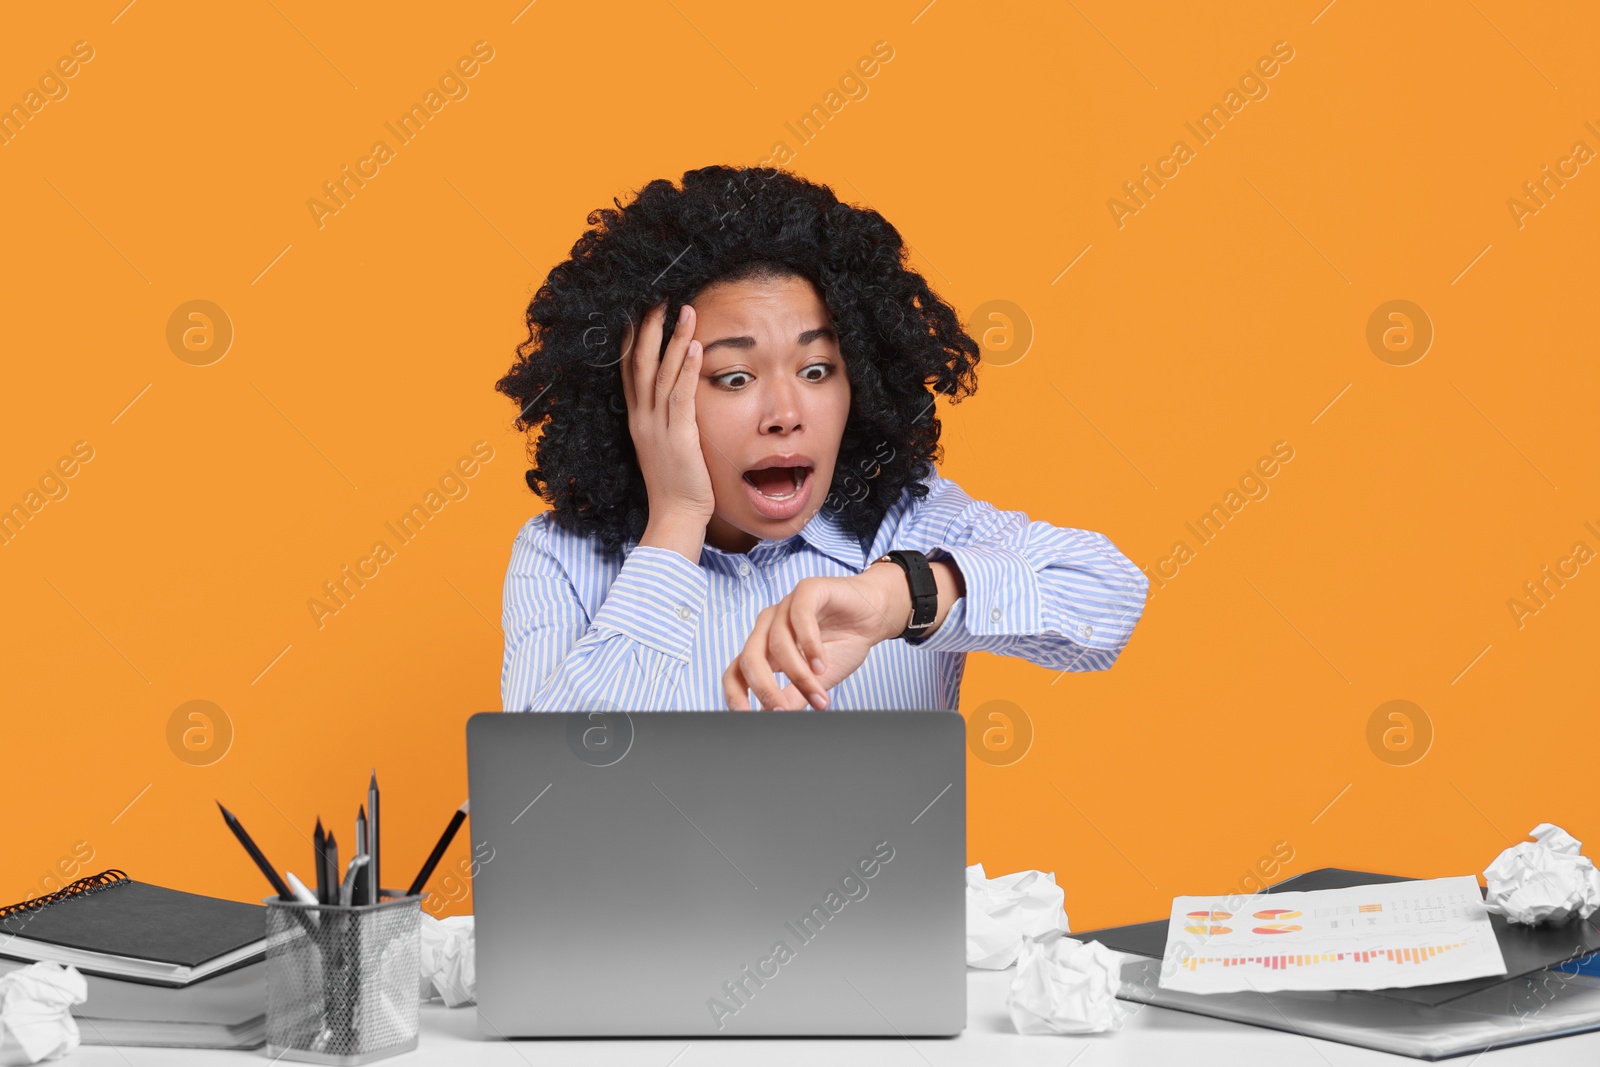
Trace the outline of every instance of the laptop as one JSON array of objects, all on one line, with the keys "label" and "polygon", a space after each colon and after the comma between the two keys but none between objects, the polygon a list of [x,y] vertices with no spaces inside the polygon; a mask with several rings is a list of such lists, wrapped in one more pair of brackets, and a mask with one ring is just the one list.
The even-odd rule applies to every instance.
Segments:
[{"label": "laptop", "polygon": [[960,713],[947,711],[480,713],[467,726],[474,878],[479,1032],[483,1037],[948,1036],[965,1027],[965,729]]}]

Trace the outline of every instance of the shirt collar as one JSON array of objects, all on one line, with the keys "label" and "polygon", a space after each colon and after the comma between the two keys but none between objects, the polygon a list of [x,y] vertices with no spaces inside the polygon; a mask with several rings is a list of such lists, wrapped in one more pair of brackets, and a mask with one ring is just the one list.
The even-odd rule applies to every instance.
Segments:
[{"label": "shirt collar", "polygon": [[[765,566],[769,561],[787,555],[798,548],[801,541],[856,573],[862,572],[867,564],[867,546],[837,523],[836,516],[830,509],[825,508],[818,511],[798,533],[784,539],[760,541],[746,553],[757,566]],[[737,555],[705,545],[711,556],[726,557]]]},{"label": "shirt collar", "polygon": [[825,506],[812,517],[798,535],[809,545],[855,572],[863,571],[867,564],[867,546],[839,525],[834,512]]}]

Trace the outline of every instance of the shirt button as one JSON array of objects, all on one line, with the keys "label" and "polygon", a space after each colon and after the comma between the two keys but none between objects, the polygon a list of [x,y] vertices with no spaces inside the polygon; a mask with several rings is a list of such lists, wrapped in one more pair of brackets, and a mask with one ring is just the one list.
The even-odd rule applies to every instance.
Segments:
[{"label": "shirt button", "polygon": [[1080,628],[1080,634],[1085,639],[1090,639],[1093,635],[1093,626],[1086,624]]},{"label": "shirt button", "polygon": [[992,620],[997,621],[1001,620],[1002,616],[1002,610],[996,608],[991,611],[991,616]]},{"label": "shirt button", "polygon": [[689,620],[692,615],[691,609],[686,605],[681,605],[677,607],[676,612],[680,619]]},{"label": "shirt button", "polygon": [[751,569],[748,563],[740,562],[738,571],[741,576],[748,576]]}]

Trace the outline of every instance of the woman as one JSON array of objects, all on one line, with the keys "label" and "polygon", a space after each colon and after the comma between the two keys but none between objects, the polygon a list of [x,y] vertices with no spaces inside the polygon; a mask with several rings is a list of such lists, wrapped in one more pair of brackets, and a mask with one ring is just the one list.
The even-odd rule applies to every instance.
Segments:
[{"label": "woman", "polygon": [[651,182],[628,204],[593,212],[569,259],[553,269],[526,310],[529,337],[497,388],[520,404],[519,429],[541,428],[526,481],[551,507],[528,521],[515,537],[504,593],[503,707],[507,710],[834,709],[956,708],[967,651],[994,651],[1058,670],[1104,670],[1116,659],[1144,608],[1148,579],[1102,534],[1052,526],[971,498],[929,463],[941,459],[935,392],[956,401],[975,391],[979,349],[951,309],[904,260],[905,247],[896,229],[876,212],[841,204],[829,189],[779,170],[715,166]]}]

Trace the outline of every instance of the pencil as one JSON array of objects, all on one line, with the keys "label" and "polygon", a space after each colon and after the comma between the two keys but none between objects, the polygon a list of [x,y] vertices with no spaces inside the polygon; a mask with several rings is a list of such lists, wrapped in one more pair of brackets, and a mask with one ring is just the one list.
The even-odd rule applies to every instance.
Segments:
[{"label": "pencil", "polygon": [[452,817],[445,830],[420,871],[407,890],[406,896],[415,896],[419,894],[434,871],[468,814],[470,799],[461,804]]},{"label": "pencil", "polygon": [[369,897],[364,903],[375,904],[379,902],[381,893],[380,868],[380,847],[379,789],[374,768],[371,773],[368,795],[368,809],[367,839],[365,849],[369,857],[369,861],[366,871],[366,882],[369,892]]},{"label": "pencil", "polygon": [[[355,825],[356,851],[358,855],[366,852],[370,840],[369,824],[364,804],[359,809]],[[358,906],[368,903],[367,896],[367,880],[371,874],[370,861],[356,872],[353,891],[353,903]]]},{"label": "pencil", "polygon": [[327,869],[328,905],[337,905],[339,901],[340,884],[341,874],[339,863],[339,852],[335,836],[331,830],[326,833],[325,848],[325,860]]},{"label": "pencil", "polygon": [[319,816],[315,826],[313,841],[315,862],[316,897],[319,904],[327,904],[326,892],[327,876],[325,853],[325,832]]},{"label": "pencil", "polygon": [[228,826],[259,868],[269,881],[281,900],[295,900],[294,895],[287,884],[268,861],[236,817],[217,801],[218,806]]}]

